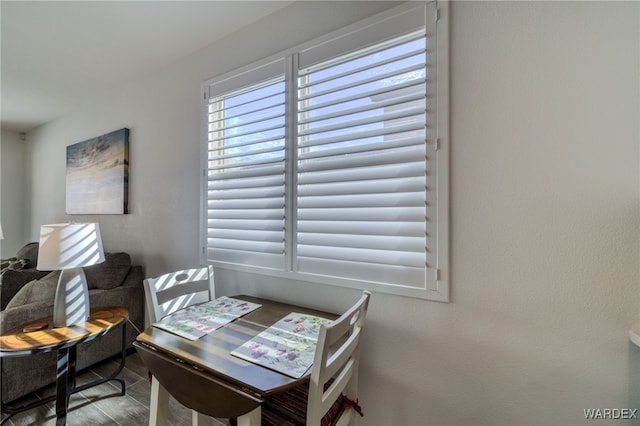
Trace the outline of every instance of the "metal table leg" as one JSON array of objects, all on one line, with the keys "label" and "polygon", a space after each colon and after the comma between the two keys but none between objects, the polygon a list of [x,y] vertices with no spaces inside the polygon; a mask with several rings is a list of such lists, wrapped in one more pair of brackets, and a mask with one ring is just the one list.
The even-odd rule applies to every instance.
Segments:
[{"label": "metal table leg", "polygon": [[56,384],[56,426],[65,426],[69,399],[75,378],[74,378],[76,358],[76,346],[69,347],[58,350]]}]

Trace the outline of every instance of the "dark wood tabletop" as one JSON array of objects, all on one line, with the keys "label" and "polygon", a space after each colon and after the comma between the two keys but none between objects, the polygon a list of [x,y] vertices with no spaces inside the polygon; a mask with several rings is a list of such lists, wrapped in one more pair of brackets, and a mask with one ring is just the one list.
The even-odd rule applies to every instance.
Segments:
[{"label": "dark wood tabletop", "polygon": [[154,327],[149,327],[137,337],[137,341],[144,344],[165,355],[175,359],[244,391],[252,393],[259,397],[264,397],[284,391],[308,379],[308,375],[299,380],[233,356],[231,352],[290,313],[297,312],[309,314],[335,320],[338,315],[294,305],[244,295],[234,296],[234,298],[260,304],[261,307],[196,340],[190,340]]}]

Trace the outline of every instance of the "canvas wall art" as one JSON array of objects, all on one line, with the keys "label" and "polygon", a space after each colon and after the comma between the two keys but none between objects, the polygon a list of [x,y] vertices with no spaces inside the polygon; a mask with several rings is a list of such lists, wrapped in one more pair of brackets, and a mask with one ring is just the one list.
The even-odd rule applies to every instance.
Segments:
[{"label": "canvas wall art", "polygon": [[128,184],[129,162],[129,129],[124,128],[119,130],[81,142],[67,146],[66,191],[66,213],[71,214],[128,214]]}]

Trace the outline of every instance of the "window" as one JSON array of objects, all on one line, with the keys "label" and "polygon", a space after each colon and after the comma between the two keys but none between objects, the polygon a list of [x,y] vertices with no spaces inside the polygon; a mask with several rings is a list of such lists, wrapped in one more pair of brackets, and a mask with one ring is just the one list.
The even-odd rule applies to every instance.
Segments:
[{"label": "window", "polygon": [[407,4],[229,75],[206,82],[204,108],[206,161],[203,197],[203,264],[311,281],[444,301],[448,300],[448,180],[448,122],[446,100],[446,10],[438,10],[435,3]]}]

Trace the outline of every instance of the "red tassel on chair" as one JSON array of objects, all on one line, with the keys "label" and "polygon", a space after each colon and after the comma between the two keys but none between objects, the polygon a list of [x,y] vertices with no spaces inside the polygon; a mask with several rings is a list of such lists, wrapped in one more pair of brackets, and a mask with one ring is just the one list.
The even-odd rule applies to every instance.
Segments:
[{"label": "red tassel on chair", "polygon": [[354,409],[361,417],[363,417],[363,413],[362,409],[359,404],[359,400],[354,401],[345,396],[343,396],[343,407],[346,409],[350,407]]}]

